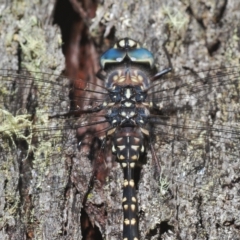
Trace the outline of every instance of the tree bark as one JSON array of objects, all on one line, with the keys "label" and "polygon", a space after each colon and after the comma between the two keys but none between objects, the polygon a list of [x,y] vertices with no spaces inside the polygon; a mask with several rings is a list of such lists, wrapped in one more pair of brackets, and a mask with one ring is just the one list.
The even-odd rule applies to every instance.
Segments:
[{"label": "tree bark", "polygon": [[[18,70],[27,69],[26,75],[51,82],[42,88],[43,96],[37,96],[38,104],[34,119],[29,118],[22,109],[31,109],[27,104],[27,99],[20,99],[5,98],[4,91],[0,92],[1,108],[15,114],[19,114],[23,117],[17,120],[17,125],[26,124],[27,128],[33,123],[33,129],[40,124],[47,129],[51,126],[60,126],[59,133],[52,138],[50,130],[31,138],[31,143],[13,134],[13,142],[10,135],[2,134],[0,145],[2,152],[0,174],[0,197],[1,224],[0,239],[82,239],[82,229],[87,229],[89,223],[80,221],[82,202],[92,174],[92,167],[88,157],[87,148],[79,151],[75,132],[64,128],[69,127],[69,120],[59,119],[44,122],[46,113],[64,112],[67,108],[57,97],[63,94],[65,99],[69,92],[67,79],[52,75],[60,75],[64,69],[64,60],[61,48],[61,34],[57,25],[52,25],[55,1],[35,1],[35,3],[18,1],[5,2],[0,4],[2,10],[0,22],[0,49],[1,55],[0,68]],[[74,49],[79,49],[79,62],[85,62],[90,59],[78,48],[78,44],[87,34],[90,42],[85,49],[91,55],[92,63],[82,68],[87,71],[81,77],[90,76],[97,68],[96,56],[108,48],[115,39],[127,37],[137,40],[153,52],[159,71],[169,64],[163,45],[165,45],[173,67],[172,75],[181,75],[187,73],[199,77],[207,76],[208,72],[198,73],[204,69],[238,65],[239,61],[239,13],[240,5],[235,1],[164,1],[119,1],[107,0],[98,5],[95,18],[89,21],[94,15],[89,9],[85,2],[68,1],[75,6],[74,10],[84,24],[84,28],[76,24],[73,28]],[[222,142],[214,146],[210,144],[216,136],[212,135],[204,142],[198,143],[173,140],[156,146],[158,155],[161,161],[162,175],[166,180],[168,187],[161,189],[164,183],[159,184],[153,178],[153,166],[150,153],[141,173],[138,190],[140,225],[140,239],[235,239],[239,234],[239,199],[238,195],[239,163],[239,141],[229,142]],[[98,228],[103,239],[122,239],[122,170],[118,164],[113,164],[104,186],[96,182],[88,198],[87,205],[84,209],[92,224]],[[222,119],[230,124],[239,122],[238,115],[239,101],[230,101],[226,95],[226,101],[218,103],[214,97],[211,107],[221,109]],[[183,115],[181,121],[191,118],[197,120],[209,118],[209,103],[206,96],[206,102],[202,104],[200,111],[189,115]],[[79,74],[75,67],[69,67],[66,72],[73,79]],[[41,106],[50,106],[52,101],[58,101],[52,109],[41,110]],[[57,86],[56,81],[67,88],[48,90],[50,86]],[[34,100],[34,91],[29,88],[25,94]],[[65,55],[74,56],[74,51],[64,49]],[[194,171],[200,166],[207,174],[201,175],[201,171]],[[239,86],[235,85],[235,90],[228,88],[229,92],[238,92]],[[51,76],[30,72],[50,72]],[[102,239],[96,236],[83,239]],[[31,85],[33,81],[28,76],[27,81]],[[7,116],[2,114],[2,123],[6,123],[3,118]],[[68,19],[68,15],[63,15],[62,19]],[[199,112],[206,114],[199,117]],[[179,77],[180,82],[185,77]],[[208,168],[202,168],[205,163]],[[16,110],[15,103],[19,102]],[[27,156],[21,152],[28,152]],[[66,60],[67,64],[73,65]]]}]

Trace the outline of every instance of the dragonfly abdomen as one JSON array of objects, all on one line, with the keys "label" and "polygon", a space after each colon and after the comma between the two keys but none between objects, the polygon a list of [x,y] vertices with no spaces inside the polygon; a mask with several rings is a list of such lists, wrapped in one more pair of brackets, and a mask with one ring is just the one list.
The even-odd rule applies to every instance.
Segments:
[{"label": "dragonfly abdomen", "polygon": [[136,183],[134,174],[136,167],[139,163],[139,157],[145,153],[144,140],[143,142],[144,137],[139,128],[125,127],[121,128],[115,132],[112,150],[115,155],[117,156],[117,160],[121,165],[123,169],[123,179],[124,177],[123,186],[123,197],[122,201],[124,217],[123,224],[123,240],[135,240],[139,239],[138,226],[138,206],[136,192]]}]

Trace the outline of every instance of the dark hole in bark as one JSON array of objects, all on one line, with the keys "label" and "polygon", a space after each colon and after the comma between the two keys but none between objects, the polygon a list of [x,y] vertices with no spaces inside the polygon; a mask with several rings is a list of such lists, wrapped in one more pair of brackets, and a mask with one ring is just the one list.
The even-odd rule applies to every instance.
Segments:
[{"label": "dark hole in bark", "polygon": [[221,46],[221,42],[218,40],[216,40],[216,41],[210,44],[207,44],[207,48],[210,56],[212,56],[220,47]]},{"label": "dark hole in bark", "polygon": [[82,234],[83,240],[103,240],[103,239],[98,227],[96,225],[94,226],[92,225],[90,220],[87,214],[83,208],[81,211],[81,224]]}]

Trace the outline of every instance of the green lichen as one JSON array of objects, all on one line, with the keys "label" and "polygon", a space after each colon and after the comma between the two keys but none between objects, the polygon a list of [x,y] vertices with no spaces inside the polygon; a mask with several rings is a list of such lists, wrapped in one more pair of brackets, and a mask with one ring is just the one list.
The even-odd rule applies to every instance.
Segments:
[{"label": "green lichen", "polygon": [[169,188],[169,183],[166,178],[161,177],[159,181],[160,194],[163,196],[165,195]]},{"label": "green lichen", "polygon": [[[9,112],[3,109],[0,109],[0,121],[1,123],[0,128],[0,132],[3,136],[8,137],[11,141],[13,146],[16,147],[15,143],[14,138],[19,139],[25,140],[29,146],[30,144],[31,146],[32,136],[32,122],[29,120],[30,116],[29,114],[18,115],[16,116],[13,115]],[[25,135],[25,131],[24,131],[27,127],[29,131],[29,135]]]},{"label": "green lichen", "polygon": [[162,9],[163,13],[164,14],[166,15],[168,19],[167,22],[169,25],[171,27],[177,31],[178,32],[179,32],[184,28],[185,28],[189,20],[188,19],[187,15],[185,14],[181,11],[177,11],[177,8],[170,8],[170,7],[165,5]]}]

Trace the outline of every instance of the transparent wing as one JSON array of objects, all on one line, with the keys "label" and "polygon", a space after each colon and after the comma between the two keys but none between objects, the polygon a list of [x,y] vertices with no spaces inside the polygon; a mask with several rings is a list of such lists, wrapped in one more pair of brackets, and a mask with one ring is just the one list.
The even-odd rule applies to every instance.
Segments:
[{"label": "transparent wing", "polygon": [[[77,89],[82,87],[86,88],[85,83],[79,80],[74,84],[67,78],[48,74],[23,71],[19,73],[11,70],[0,70],[0,160],[0,165],[1,171],[0,176],[4,191],[2,191],[1,200],[6,202],[6,215],[4,218],[5,223],[8,224],[13,215],[16,221],[21,220],[22,227],[28,229],[28,235],[37,238],[42,238],[41,231],[36,231],[36,224],[38,229],[45,228],[48,238],[55,239],[63,229],[59,229],[57,226],[61,226],[72,217],[67,214],[63,215],[62,209],[71,209],[71,186],[73,181],[80,194],[77,195],[74,203],[77,209],[81,209],[84,195],[88,188],[88,183],[92,173],[91,163],[88,159],[89,152],[80,153],[78,148],[79,142],[76,136],[76,130],[79,126],[91,125],[89,120],[89,116],[85,115],[80,118],[74,115],[56,118],[51,118],[50,116],[67,113],[71,109],[74,111],[79,108],[78,105],[82,104],[88,109],[91,104],[94,104],[91,98],[92,91],[86,89],[85,93],[89,93],[86,97],[80,96],[76,96],[70,101],[73,88]],[[88,132],[83,131],[85,135],[86,143],[90,143],[90,139],[92,127],[90,126]],[[50,226],[55,222],[56,228],[54,232]],[[53,205],[58,206],[56,211],[51,211]],[[76,218],[79,218],[75,212]]]},{"label": "transparent wing", "polygon": [[[204,73],[208,76],[200,79],[190,75],[178,78],[159,83],[159,89],[153,93],[153,100],[159,106],[159,110],[162,111],[162,116],[156,117],[154,114],[151,118],[154,124],[153,131],[155,138],[155,144],[172,143],[173,147],[174,155],[178,155],[177,148],[181,145],[181,151],[187,152],[187,157],[192,164],[192,167],[188,166],[188,172],[202,173],[210,170],[207,162],[215,166],[216,171],[216,160],[219,163],[229,161],[239,155],[239,138],[240,134],[239,127],[239,72],[234,68],[212,70]],[[182,172],[183,176],[189,174],[186,172]],[[168,89],[164,86],[167,81]]]},{"label": "transparent wing", "polygon": [[[239,171],[239,73],[237,67],[210,70],[198,73],[166,78],[153,83],[153,87],[149,89],[149,102],[154,102],[158,108],[152,112],[150,119],[152,127],[151,142],[160,161],[161,169],[161,182],[156,182],[153,178],[153,166],[150,151],[147,164],[143,166],[142,175],[139,186],[140,215],[140,229],[151,229],[157,220],[151,218],[152,212],[159,211],[159,219],[168,221],[170,230],[174,220],[178,214],[179,222],[189,230],[180,234],[183,238],[190,234],[193,227],[194,218],[207,218],[210,226],[219,224],[220,230],[225,231],[224,226],[236,223],[239,215],[237,211],[231,211],[230,215],[228,205],[237,210],[239,199],[238,193]],[[94,167],[99,168],[100,162],[109,168],[110,162],[109,145],[104,145],[102,141],[109,126],[105,121],[104,110],[98,113],[90,112],[107,99],[107,91],[103,86],[103,82],[89,83],[82,80],[71,81],[66,78],[42,73],[16,72],[9,70],[0,70],[0,102],[1,108],[0,131],[1,165],[3,170],[3,179],[16,179],[10,184],[6,184],[6,190],[9,199],[20,201],[24,199],[24,209],[34,221],[28,224],[29,228],[42,217],[41,213],[49,210],[49,216],[57,219],[61,212],[50,212],[51,204],[57,204],[62,205],[66,204],[68,185],[74,183],[80,194],[78,201],[79,207],[88,188],[88,183],[93,171],[89,157],[93,161],[98,157],[98,153],[93,153],[96,149],[105,148],[104,152],[108,152],[106,160],[100,161]],[[106,185],[114,194],[107,194],[108,202],[110,197],[114,200],[108,211],[118,212],[120,220],[122,216],[121,203],[121,168],[117,173],[114,169]],[[96,188],[89,202],[99,206],[99,192],[101,188]],[[31,213],[31,205],[39,206],[39,211]],[[70,111],[74,114],[53,118],[49,117],[63,114]],[[81,114],[81,110],[89,110],[89,114]],[[119,224],[119,236],[121,236],[121,224]],[[79,152],[79,145],[84,151]],[[19,169],[17,176],[15,169]],[[53,237],[53,232],[48,234]],[[215,217],[209,218],[209,214]]]},{"label": "transparent wing", "polygon": [[[157,104],[160,115],[153,113],[150,119],[153,123],[152,136],[152,141],[161,164],[162,171],[158,192],[155,182],[150,189],[156,189],[149,192],[149,200],[151,195],[155,196],[148,204],[152,205],[154,210],[161,212],[161,218],[169,221],[169,230],[174,224],[174,219],[179,219],[179,235],[185,240],[196,231],[200,231],[203,239],[211,235],[211,231],[215,231],[217,226],[219,233],[224,235],[230,225],[237,225],[239,212],[238,207],[240,199],[239,192],[239,156],[240,152],[239,105],[239,69],[234,67],[211,70],[199,73],[161,80],[151,91],[149,100]],[[199,218],[210,224],[207,226],[198,226]],[[145,171],[146,176],[153,174],[152,169],[147,167]],[[163,201],[164,196],[172,197],[171,201]],[[152,210],[146,210],[148,215],[153,214]],[[156,197],[161,194],[160,198]]]}]

